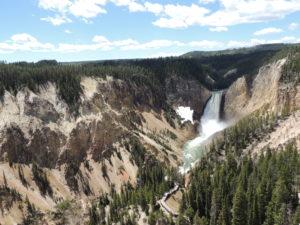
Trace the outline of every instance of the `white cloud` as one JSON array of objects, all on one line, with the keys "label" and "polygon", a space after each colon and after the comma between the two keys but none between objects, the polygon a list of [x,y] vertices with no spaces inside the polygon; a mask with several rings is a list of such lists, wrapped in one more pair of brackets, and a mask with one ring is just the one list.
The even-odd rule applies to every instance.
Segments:
[{"label": "white cloud", "polygon": [[187,44],[190,45],[188,46],[200,48],[203,49],[214,49],[221,48],[223,47],[223,43],[218,41],[200,40],[202,41],[193,41]]},{"label": "white cloud", "polygon": [[22,34],[16,34],[11,37],[11,41],[14,43],[23,44],[21,43],[37,42],[37,39],[30,35],[25,33],[20,33]]},{"label": "white cloud", "polygon": [[298,23],[292,22],[294,23],[289,24],[289,25],[288,29],[293,31],[298,29],[300,26],[300,24]]},{"label": "white cloud", "polygon": [[157,49],[175,46],[183,46],[184,44],[180,42],[176,41],[164,40],[153,40],[148,42],[142,43],[132,39],[119,40],[115,41],[111,41],[106,38],[103,36],[96,36],[92,39],[94,43],[86,44],[70,44],[60,43],[56,49],[55,50],[55,51],[64,52],[73,52],[92,51],[99,50],[106,51],[115,49],[116,50],[128,51],[135,50],[144,50]]},{"label": "white cloud", "polygon": [[92,41],[98,43],[109,43],[109,40],[105,37],[101,35],[97,35],[93,37]]},{"label": "white cloud", "polygon": [[[186,28],[190,26],[196,25],[214,27],[220,29],[219,27],[227,27],[239,24],[254,23],[264,22],[282,18],[294,12],[300,11],[300,0],[212,0],[200,0],[198,4],[185,5],[181,4],[162,4],[139,0],[39,0],[39,6],[44,9],[59,13],[64,17],[69,16],[74,16],[83,19],[84,21],[88,21],[93,18],[107,12],[105,7],[109,2],[119,7],[125,7],[131,12],[146,12],[154,14],[157,18],[152,23],[156,26],[164,28]],[[218,8],[212,11],[205,6],[207,5],[200,6],[199,4],[212,3],[213,2],[218,2]]]},{"label": "white cloud", "polygon": [[154,3],[146,2],[144,5],[147,11],[155,14],[158,15],[163,12],[164,8],[163,5],[156,3]]},{"label": "white cloud", "polygon": [[13,35],[10,39],[0,43],[0,53],[10,53],[19,51],[28,52],[50,52],[67,53],[89,51],[136,51],[159,50],[160,54],[155,56],[164,56],[177,55],[170,52],[162,52],[166,49],[176,48],[176,49],[181,49],[181,51],[185,51],[197,49],[202,50],[213,50],[231,48],[247,47],[260,44],[283,43],[293,43],[300,42],[299,38],[292,36],[285,36],[279,39],[274,40],[254,39],[243,41],[232,40],[227,42],[223,42],[210,40],[198,40],[187,42],[172,40],[152,40],[145,42],[140,42],[131,38],[119,40],[112,40],[100,35],[94,36],[90,43],[62,43],[54,44],[41,42],[30,34],[22,33]]},{"label": "white cloud", "polygon": [[145,11],[145,7],[141,4],[135,2],[131,2],[128,6],[129,11],[132,12],[140,12]]},{"label": "white cloud", "polygon": [[165,18],[161,18],[157,20],[152,23],[153,25],[163,28],[177,29],[178,28],[186,28],[190,25],[188,25],[183,21],[179,19],[174,18],[170,19]]},{"label": "white cloud", "polygon": [[54,50],[55,52],[68,53],[80,52],[87,51],[94,51],[98,50],[105,51],[112,50],[112,48],[106,45],[100,44],[74,44],[60,43],[56,49]]},{"label": "white cloud", "polygon": [[147,57],[152,58],[166,57],[170,57],[174,56],[173,57],[182,55],[184,53],[172,52],[157,52],[159,53],[152,54]]},{"label": "white cloud", "polygon": [[101,46],[109,48],[118,47],[131,46],[135,46],[139,45],[139,42],[135,40],[131,39],[129,39],[113,41],[108,40],[107,38],[101,35],[96,35],[92,40],[92,41]]},{"label": "white cloud", "polygon": [[139,3],[138,4],[136,0],[109,0],[117,6],[123,6],[128,7],[129,11],[132,12],[137,12],[146,11],[145,6]]},{"label": "white cloud", "polygon": [[28,51],[28,52],[35,51],[62,52],[61,53],[71,52],[94,51],[99,50],[103,51],[114,50],[112,49],[125,51],[134,50],[143,50],[158,49],[172,47],[180,47],[188,44],[178,41],[166,40],[153,40],[146,42],[140,42],[136,40],[132,39],[114,40],[115,41],[110,40],[103,36],[97,35],[93,37],[92,42],[88,43],[78,44],[64,43],[60,43],[56,45],[48,43],[43,43],[39,41],[31,35],[25,33],[13,35],[9,40],[0,43],[0,51],[2,52]]},{"label": "white cloud", "polygon": [[282,38],[278,40],[278,42],[289,43],[294,43],[299,42],[300,39],[295,38],[297,37],[291,36],[284,36],[286,37],[282,37]]},{"label": "white cloud", "polygon": [[45,21],[50,23],[55,26],[57,26],[61,25],[65,23],[71,23],[72,21],[71,19],[58,15],[54,16],[56,17],[49,17],[41,18],[42,21]]},{"label": "white cloud", "polygon": [[[69,21],[69,16],[73,16],[79,18],[83,21],[87,23],[92,23],[90,20],[102,14],[107,14],[105,7],[108,2],[112,2],[117,6],[123,6],[128,8],[130,12],[147,11],[146,6],[140,4],[135,0],[39,0],[39,7],[43,9],[52,11],[59,15],[54,16],[56,17],[50,17],[42,18],[42,20],[49,22],[57,26]],[[157,9],[158,4],[154,4],[148,3],[147,7],[149,11],[154,13]]]},{"label": "white cloud", "polygon": [[[132,39],[128,39],[112,41],[108,40],[105,36],[97,35],[93,37],[92,41],[94,42],[93,46],[97,49],[101,48],[102,49],[113,49],[117,48],[117,49],[125,51],[132,50],[145,50],[154,49],[165,48],[175,46],[179,47],[185,45],[184,43],[179,41],[163,40],[153,40],[146,42],[142,43],[136,40]],[[84,47],[80,46],[81,50]]]},{"label": "white cloud", "polygon": [[85,22],[90,23],[89,19],[96,17],[101,14],[105,14],[107,12],[104,8],[108,0],[39,0],[39,7],[43,9],[52,11],[56,13],[55,17],[51,16],[46,17],[40,19],[47,22],[49,22],[57,27],[62,24],[72,22],[68,15],[71,15],[80,18]]},{"label": "white cloud", "polygon": [[69,12],[74,16],[86,19],[94,18],[100,14],[105,14],[106,12],[106,10],[101,6],[104,6],[106,4],[106,0],[77,0],[73,2],[69,8]]},{"label": "white cloud", "polygon": [[249,47],[262,44],[267,44],[267,41],[258,39],[251,39],[247,41],[239,41],[233,40],[229,41],[226,45],[226,49],[227,48],[231,49],[234,48]]},{"label": "white cloud", "polygon": [[66,32],[64,33],[70,34],[73,32],[67,29],[63,31]]},{"label": "white cloud", "polygon": [[54,49],[54,45],[49,43],[43,43],[39,42],[36,38],[26,33],[22,33],[20,34],[16,34],[11,37],[10,40],[0,43],[0,52],[4,53],[8,53],[18,51],[31,51],[36,52],[47,51],[51,51]]},{"label": "white cloud", "polygon": [[279,28],[269,27],[270,28],[265,28],[257,31],[255,32],[254,33],[255,36],[260,36],[270,34],[279,33],[283,32],[283,30]]},{"label": "white cloud", "polygon": [[208,4],[216,2],[216,0],[199,0],[199,3],[202,4]]},{"label": "white cloud", "polygon": [[181,46],[185,45],[183,43],[178,41],[164,40],[154,40],[147,42],[143,43],[135,42],[137,43],[122,46],[121,49],[122,50],[141,50],[156,49],[169,47],[176,46]]},{"label": "white cloud", "polygon": [[262,22],[276,19],[281,18],[287,15],[300,10],[300,1],[296,0],[219,0],[223,9],[218,10],[218,11],[210,16],[212,20],[207,22],[213,22],[214,14],[218,13],[225,16],[214,21],[215,23],[233,25],[238,24],[249,23]]},{"label": "white cloud", "polygon": [[135,40],[131,39],[127,39],[123,40],[115,41],[113,43],[113,46],[120,47],[132,46],[139,45],[139,42]]},{"label": "white cloud", "polygon": [[262,39],[251,39],[247,41],[233,41],[235,40],[230,41],[225,45],[227,49],[228,48],[234,48],[249,47],[264,44],[284,43],[296,43],[300,42],[300,38],[298,38],[291,36],[286,36],[279,39],[270,40]]},{"label": "white cloud", "polygon": [[65,12],[67,9],[71,4],[72,3],[68,0],[39,0],[39,7],[44,9],[47,10],[57,11],[61,12]]},{"label": "white cloud", "polygon": [[208,29],[212,32],[224,32],[228,31],[228,28],[226,27],[213,27]]},{"label": "white cloud", "polygon": [[200,22],[204,17],[204,16],[210,12],[209,10],[203,7],[201,7],[195,4],[190,5],[192,6],[180,5],[178,4],[176,5],[169,4],[164,6],[164,10],[162,14],[163,14],[161,18],[153,22],[153,24],[159,27],[168,28],[184,28],[200,23]]},{"label": "white cloud", "polygon": [[[166,14],[166,9],[153,24],[160,27],[169,28],[185,28],[189,26],[195,25],[217,27],[226,27],[239,24],[252,23],[264,22],[276,19],[279,19],[294,12],[300,11],[300,0],[219,0],[219,8],[213,12],[199,13],[195,10],[193,6],[180,6],[185,8],[184,12],[185,16],[184,18],[180,12],[178,13]],[[203,9],[208,11],[208,9],[201,7]],[[172,6],[176,8],[176,5]]]}]

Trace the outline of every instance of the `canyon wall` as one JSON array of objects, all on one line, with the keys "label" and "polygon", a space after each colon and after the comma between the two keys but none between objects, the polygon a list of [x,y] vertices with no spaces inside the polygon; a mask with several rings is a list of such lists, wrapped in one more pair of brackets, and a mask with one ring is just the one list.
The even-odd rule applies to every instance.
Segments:
[{"label": "canyon wall", "polygon": [[[176,166],[182,162],[182,145],[189,139],[195,135],[196,128],[190,123],[181,124],[180,119],[172,110],[167,110],[156,105],[155,94],[143,86],[138,87],[120,80],[109,77],[105,79],[86,77],[81,80],[82,92],[80,102],[76,112],[70,112],[69,106],[60,99],[56,86],[50,82],[35,93],[26,88],[14,95],[6,90],[0,105],[0,184],[6,180],[8,186],[22,194],[23,199],[27,196],[36,207],[42,210],[52,210],[56,204],[65,199],[80,199],[85,209],[89,201],[100,194],[111,190],[112,186],[118,191],[122,185],[128,182],[135,186],[138,167],[138,156],[134,156],[136,142],[140,143],[148,153],[153,155],[168,166]],[[166,83],[166,97],[169,105],[174,108],[180,105],[195,107],[195,111],[200,114],[209,96],[209,91],[195,81],[187,81],[172,79]],[[34,177],[33,167],[39,168],[46,177],[52,190],[51,193],[42,193]],[[10,219],[20,217],[20,212],[16,209],[15,214],[10,212]]]},{"label": "canyon wall", "polygon": [[259,71],[252,79],[249,79],[245,76],[241,77],[232,84],[225,93],[224,112],[224,117],[229,120],[235,120],[251,113],[265,106],[271,111],[276,112],[282,111],[284,107],[288,107],[292,109],[297,109],[300,105],[299,97],[300,95],[300,87],[291,83],[286,84],[280,81],[282,73],[282,66],[286,63],[286,59],[282,59],[264,66]]}]

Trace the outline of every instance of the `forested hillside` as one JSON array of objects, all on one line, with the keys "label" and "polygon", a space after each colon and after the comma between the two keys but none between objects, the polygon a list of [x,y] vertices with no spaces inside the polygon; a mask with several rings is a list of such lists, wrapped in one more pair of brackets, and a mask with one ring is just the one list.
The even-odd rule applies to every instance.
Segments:
[{"label": "forested hillside", "polygon": [[218,165],[213,163],[208,159],[204,159],[199,167],[193,171],[193,177],[188,191],[184,196],[181,209],[183,214],[179,219],[181,224],[232,224],[236,225],[249,224],[263,224],[267,225],[276,224],[299,224],[300,211],[297,194],[299,190],[298,170],[300,165],[300,155],[294,143],[291,143],[277,154],[275,149],[267,149],[265,155],[261,155],[256,159],[251,159],[248,155],[237,159],[233,153],[227,154],[224,162]]},{"label": "forested hillside", "polygon": [[278,51],[277,47],[275,50],[270,50],[250,51],[249,53],[227,54],[223,54],[199,58],[195,57],[189,58],[181,57],[150,59],[108,61],[77,63],[68,64],[66,63],[59,63],[53,60],[45,60],[35,63],[30,63],[22,62],[6,64],[7,63],[0,63],[0,93],[2,97],[5,90],[15,93],[25,87],[33,91],[38,91],[38,86],[42,86],[47,84],[47,82],[53,82],[58,86],[61,97],[64,101],[70,105],[74,105],[78,102],[81,91],[80,82],[81,77],[85,76],[102,77],[111,76],[117,79],[125,80],[133,83],[137,85],[144,85],[150,87],[152,91],[158,94],[157,104],[160,106],[165,99],[164,93],[160,92],[167,78],[173,76],[181,77],[185,79],[191,78],[198,81],[209,89],[223,89],[228,87],[234,80],[243,75],[247,74],[251,76],[255,74],[261,66],[265,63]]},{"label": "forested hillside", "polygon": [[[209,153],[199,162],[197,167],[192,170],[188,189],[184,191],[180,206],[180,213],[178,218],[174,219],[165,216],[157,207],[155,195],[168,190],[173,182],[182,182],[182,178],[174,173],[170,176],[169,172],[159,167],[153,166],[143,168],[143,175],[139,174],[142,185],[134,190],[129,186],[125,186],[121,194],[114,194],[112,198],[108,198],[104,205],[102,196],[99,201],[95,203],[90,215],[91,224],[100,224],[104,217],[108,217],[108,224],[119,221],[123,224],[134,224],[140,217],[141,212],[145,212],[148,217],[148,224],[157,224],[158,220],[161,224],[196,225],[222,225],[228,224],[239,225],[250,224],[279,225],[284,224],[297,225],[300,220],[300,208],[297,194],[300,190],[299,174],[300,162],[300,154],[296,140],[292,140],[284,146],[275,149],[265,148],[253,157],[252,153],[244,151],[251,142],[262,139],[276,127],[278,122],[287,118],[289,114],[271,115],[267,114],[263,109],[243,119],[234,126],[225,130],[224,136],[220,137],[210,146]],[[131,206],[136,211],[140,206],[139,213],[130,214]],[[171,179],[167,182],[161,178],[167,174]],[[109,208],[109,212],[105,214],[105,208]]]},{"label": "forested hillside", "polygon": [[299,180],[300,156],[298,146],[294,139],[284,147],[273,149],[268,148],[260,150],[262,151],[253,157],[252,153],[244,151],[248,145],[258,139],[262,139],[272,131],[276,125],[277,121],[285,118],[272,115],[265,115],[257,112],[247,118],[243,119],[234,126],[226,130],[223,137],[212,145],[207,156],[201,160],[198,167],[192,171],[192,176],[188,191],[184,195],[181,205],[181,224],[232,224],[236,225],[249,224],[263,224],[267,225],[276,224],[299,224],[300,209],[298,204]]}]

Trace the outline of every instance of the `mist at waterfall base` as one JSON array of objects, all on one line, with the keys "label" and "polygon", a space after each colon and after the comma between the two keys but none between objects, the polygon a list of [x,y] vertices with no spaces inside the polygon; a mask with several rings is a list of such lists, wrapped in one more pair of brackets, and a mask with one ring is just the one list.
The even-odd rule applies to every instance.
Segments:
[{"label": "mist at waterfall base", "polygon": [[206,153],[203,144],[204,140],[205,141],[209,138],[214,134],[224,129],[228,126],[226,122],[220,120],[220,112],[222,96],[223,92],[218,90],[217,92],[213,92],[211,97],[207,103],[199,126],[199,136],[194,139],[189,141],[184,145],[183,150],[183,164],[179,169],[182,174],[187,173],[193,166],[196,162],[200,160],[202,156]]}]

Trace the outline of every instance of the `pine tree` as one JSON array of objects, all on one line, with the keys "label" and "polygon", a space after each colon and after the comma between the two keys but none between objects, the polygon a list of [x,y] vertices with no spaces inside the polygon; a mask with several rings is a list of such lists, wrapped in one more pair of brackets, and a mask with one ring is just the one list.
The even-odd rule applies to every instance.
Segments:
[{"label": "pine tree", "polygon": [[225,196],[222,202],[222,205],[220,213],[218,219],[218,223],[216,224],[225,225],[230,224],[230,213],[229,209],[228,200],[227,201]]},{"label": "pine tree", "polygon": [[180,214],[177,219],[176,224],[177,225],[190,225],[190,223],[186,220],[182,214]]},{"label": "pine tree", "polygon": [[149,215],[148,220],[148,224],[151,225],[156,225],[156,219],[157,221],[156,216],[154,212],[151,212]]},{"label": "pine tree", "polygon": [[285,204],[283,203],[278,211],[276,215],[274,215],[274,225],[278,225],[289,224],[288,221],[288,215],[287,204]]},{"label": "pine tree", "polygon": [[186,197],[186,193],[183,193],[183,194],[180,206],[180,213],[182,213],[186,210],[187,206]]},{"label": "pine tree", "polygon": [[292,219],[292,225],[299,225],[300,223],[300,205],[298,205]]},{"label": "pine tree", "polygon": [[219,215],[221,206],[221,200],[220,193],[221,191],[217,188],[216,188],[213,190],[212,199],[210,214],[210,224],[213,225],[217,225]]},{"label": "pine tree", "polygon": [[188,218],[191,223],[192,223],[195,213],[193,209],[194,208],[188,207],[190,208],[186,209],[185,214],[187,218]]},{"label": "pine tree", "polygon": [[198,214],[199,213],[196,213],[193,219],[193,225],[199,225],[201,223],[201,219]]},{"label": "pine tree", "polygon": [[196,213],[193,219],[193,225],[209,225],[209,224],[208,220],[204,217],[201,217],[201,219],[197,213]]},{"label": "pine tree", "polygon": [[279,178],[276,184],[272,194],[272,198],[267,207],[266,217],[266,221],[263,223],[266,225],[271,225],[280,223],[285,217],[286,212],[287,214],[287,209],[285,205],[288,199],[289,194],[285,183],[283,179]]},{"label": "pine tree", "polygon": [[243,188],[241,183],[239,184],[233,199],[233,212],[232,225],[243,225],[247,224],[247,209],[246,204],[247,198],[246,200],[245,192]]}]

